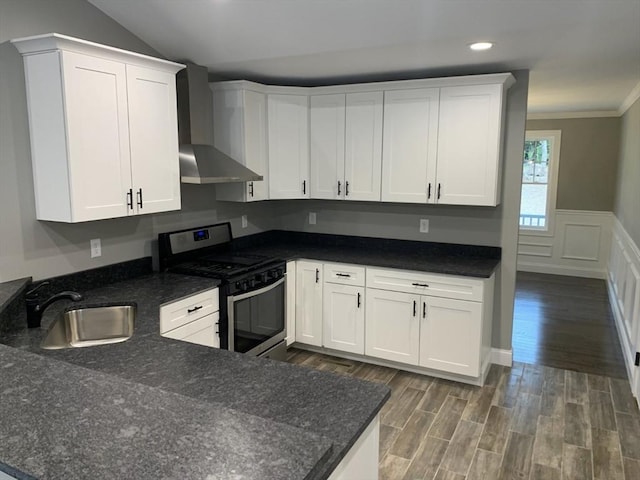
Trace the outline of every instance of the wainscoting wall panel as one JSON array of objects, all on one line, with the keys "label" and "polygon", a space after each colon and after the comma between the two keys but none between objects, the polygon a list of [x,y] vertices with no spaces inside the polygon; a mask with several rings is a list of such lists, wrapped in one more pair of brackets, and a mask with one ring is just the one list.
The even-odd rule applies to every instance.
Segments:
[{"label": "wainscoting wall panel", "polygon": [[607,266],[611,241],[611,233],[613,214],[609,212],[566,210],[556,210],[551,223],[552,227],[550,232],[521,231],[518,244],[518,270],[534,272],[606,279]]},{"label": "wainscoting wall panel", "polygon": [[607,281],[610,303],[613,311],[627,369],[632,391],[638,400],[640,398],[640,366],[635,365],[636,356],[640,350],[640,250],[614,215],[610,257]]}]

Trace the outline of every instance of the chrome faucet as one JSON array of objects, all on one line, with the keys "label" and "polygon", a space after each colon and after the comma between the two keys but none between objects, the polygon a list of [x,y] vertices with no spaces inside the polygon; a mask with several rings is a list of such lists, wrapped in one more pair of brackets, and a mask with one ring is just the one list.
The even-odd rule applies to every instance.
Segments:
[{"label": "chrome faucet", "polygon": [[43,282],[27,292],[25,296],[25,303],[27,315],[27,324],[28,328],[40,328],[42,316],[47,307],[56,301],[64,299],[69,299],[75,302],[82,300],[83,296],[79,293],[72,291],[64,291],[53,295],[42,303],[41,304],[38,290],[42,287],[49,284],[49,282]]}]

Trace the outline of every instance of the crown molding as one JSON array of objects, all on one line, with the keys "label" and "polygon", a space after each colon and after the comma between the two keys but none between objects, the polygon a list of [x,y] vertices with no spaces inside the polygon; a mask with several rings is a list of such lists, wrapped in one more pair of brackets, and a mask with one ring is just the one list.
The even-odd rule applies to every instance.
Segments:
[{"label": "crown molding", "polygon": [[579,111],[557,112],[533,112],[527,114],[527,120],[539,120],[562,119],[590,118],[613,117],[618,117],[622,114],[617,110],[604,110],[602,111]]},{"label": "crown molding", "polygon": [[620,117],[640,98],[640,80],[626,98],[621,105],[618,110]]}]

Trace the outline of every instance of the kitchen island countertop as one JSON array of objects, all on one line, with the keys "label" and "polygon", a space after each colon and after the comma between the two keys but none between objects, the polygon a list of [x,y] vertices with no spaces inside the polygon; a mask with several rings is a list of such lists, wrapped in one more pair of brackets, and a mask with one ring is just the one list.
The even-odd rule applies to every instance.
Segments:
[{"label": "kitchen island countertop", "polygon": [[[126,342],[95,347],[47,351],[38,348],[47,327],[69,302],[54,303],[45,313],[41,329],[17,329],[0,335],[0,342],[26,352],[17,352],[5,347],[0,350],[0,381],[3,399],[11,397],[13,401],[0,403],[0,417],[15,420],[11,428],[0,428],[0,461],[40,478],[59,478],[68,466],[68,478],[83,478],[70,466],[76,462],[60,462],[69,453],[86,468],[92,462],[105,473],[111,466],[114,478],[138,461],[134,453],[122,457],[107,449],[123,435],[123,445],[137,445],[138,454],[188,460],[193,457],[181,453],[200,438],[209,448],[209,458],[193,465],[192,474],[185,474],[186,463],[165,463],[164,478],[207,478],[204,472],[209,468],[214,470],[209,478],[314,478],[326,478],[377,414],[389,395],[388,387],[276,361],[252,357],[164,338],[159,335],[158,311],[160,305],[217,285],[217,281],[184,275],[152,274],[83,292],[85,304],[136,300],[138,309],[134,336]],[[45,443],[55,438],[56,425],[78,421],[78,430],[72,429],[59,450]],[[93,437],[103,448],[79,440],[91,433],[82,422],[105,422],[107,432],[116,432],[115,436],[98,434]],[[135,478],[159,478],[159,471],[150,468],[136,472]],[[114,416],[120,398],[124,399],[123,408],[141,422],[134,422],[126,415]],[[200,425],[191,432],[180,425],[181,414],[185,425]],[[210,434],[216,431],[224,432],[225,441]],[[232,447],[239,440],[237,451]]]}]

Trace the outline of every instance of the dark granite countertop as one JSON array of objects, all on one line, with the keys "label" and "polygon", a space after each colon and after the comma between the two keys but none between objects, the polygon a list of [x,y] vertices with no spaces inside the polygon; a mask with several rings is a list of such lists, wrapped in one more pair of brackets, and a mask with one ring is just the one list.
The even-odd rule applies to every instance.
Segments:
[{"label": "dark granite countertop", "polygon": [[[160,337],[158,313],[159,305],[214,286],[216,281],[183,275],[153,274],[85,291],[83,303],[137,301],[138,309],[134,337],[123,343],[86,348],[46,351],[38,348],[47,326],[70,302],[60,301],[45,311],[42,329],[15,329],[1,335],[0,342],[39,355],[19,362],[4,349],[4,360],[14,365],[0,370],[2,397],[16,395],[30,400],[31,378],[40,376],[33,368],[40,368],[54,379],[69,378],[65,388],[46,387],[41,395],[49,401],[36,403],[32,415],[18,420],[8,433],[0,426],[0,440],[4,434],[19,440],[19,432],[36,444],[29,432],[32,424],[78,416],[78,420],[88,421],[77,404],[66,407],[58,417],[51,413],[65,401],[87,400],[87,405],[106,414],[114,409],[112,398],[124,398],[128,408],[134,404],[150,402],[136,410],[143,418],[129,444],[147,448],[146,455],[179,455],[188,430],[156,430],[166,417],[178,424],[180,398],[187,397],[184,416],[186,425],[197,423],[194,416],[203,415],[202,428],[194,430],[195,440],[202,436],[211,457],[224,456],[233,445],[212,437],[207,430],[234,425],[239,439],[246,424],[249,432],[257,432],[259,424],[270,430],[255,444],[258,451],[250,452],[252,443],[243,444],[244,460],[232,455],[227,462],[215,459],[195,467],[189,476],[178,470],[165,470],[165,478],[198,478],[208,465],[216,470],[211,478],[313,478],[327,478],[388,398],[389,389],[385,386],[283,363],[200,346]],[[15,452],[4,439],[0,444],[0,461],[43,478],[60,478],[60,468],[69,463],[69,478],[78,478],[73,461],[58,464],[59,457],[43,448]],[[108,456],[101,450],[72,440],[61,456],[72,450],[74,458],[82,458],[82,465],[91,459],[104,469],[110,464],[115,473],[136,460],[133,452],[122,465],[112,464],[118,455]],[[132,422],[126,415],[106,420],[94,411],[96,422],[106,422],[109,431],[126,431]],[[269,468],[275,460],[284,466],[303,465],[306,473],[285,467],[274,476]],[[136,470],[135,478],[158,478],[158,470]],[[15,401],[10,412],[8,403],[1,407],[2,417],[11,417],[21,404]],[[98,435],[95,439],[112,445],[114,436]],[[231,422],[231,418],[245,418],[241,424]],[[302,448],[291,448],[296,438]],[[171,442],[171,447],[162,442],[163,437]],[[22,379],[5,388],[16,377]],[[282,435],[290,437],[285,443],[281,441]],[[255,465],[265,467],[258,472]]]},{"label": "dark granite countertop", "polygon": [[489,278],[500,263],[501,249],[497,247],[491,247],[411,241],[364,237],[280,231],[270,231],[263,233],[235,239],[233,243],[236,250],[269,256],[285,260],[308,259],[428,272],[433,273]]}]

